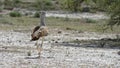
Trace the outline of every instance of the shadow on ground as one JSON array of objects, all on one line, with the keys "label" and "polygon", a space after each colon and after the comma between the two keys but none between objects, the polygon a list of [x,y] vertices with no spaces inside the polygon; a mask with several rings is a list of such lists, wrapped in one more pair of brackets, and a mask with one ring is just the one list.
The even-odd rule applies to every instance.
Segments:
[{"label": "shadow on ground", "polygon": [[101,39],[99,40],[76,40],[68,42],[63,42],[53,43],[53,45],[62,46],[66,46],[75,47],[79,47],[88,48],[86,47],[93,48],[99,48],[112,49],[120,49],[120,39]]}]

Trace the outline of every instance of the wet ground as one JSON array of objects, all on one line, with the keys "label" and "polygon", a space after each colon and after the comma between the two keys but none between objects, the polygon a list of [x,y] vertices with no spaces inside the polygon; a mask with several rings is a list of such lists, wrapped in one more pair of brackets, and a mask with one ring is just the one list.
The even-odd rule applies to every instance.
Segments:
[{"label": "wet ground", "polygon": [[[63,33],[52,32],[46,37],[45,38],[43,49],[42,54],[41,52],[41,57],[36,59],[27,59],[25,58],[30,50],[32,57],[36,56],[37,54],[36,45],[35,47],[35,42],[30,42],[30,32],[14,31],[1,31],[0,34],[0,68],[119,68],[120,66],[120,55],[119,55],[116,53],[120,50],[119,49],[105,48],[101,48],[95,47],[97,48],[91,47],[82,47],[83,45],[84,44],[80,43],[78,48],[76,45],[78,44],[70,43],[64,43],[70,41],[77,39],[82,40],[98,39],[105,38],[114,38],[117,37],[113,34],[100,34],[85,32],[81,33],[68,31],[69,32],[63,31],[61,32]],[[39,45],[41,42],[41,38],[39,41]],[[56,30],[51,30],[54,31]]]}]

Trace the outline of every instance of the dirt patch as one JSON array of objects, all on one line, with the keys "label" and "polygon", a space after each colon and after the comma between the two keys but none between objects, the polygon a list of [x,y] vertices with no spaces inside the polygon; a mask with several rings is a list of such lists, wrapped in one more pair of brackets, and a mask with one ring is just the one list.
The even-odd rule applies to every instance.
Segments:
[{"label": "dirt patch", "polygon": [[[43,49],[41,56],[41,58],[37,59],[25,59],[26,55],[27,57],[27,52],[30,51],[32,56],[33,56],[37,55],[37,51],[36,49],[35,42],[30,42],[30,32],[25,33],[25,32],[12,32],[1,31],[0,34],[0,61],[3,61],[1,62],[0,63],[0,68],[55,68],[77,68],[81,67],[84,68],[88,67],[93,68],[110,68],[108,67],[115,68],[119,68],[120,66],[120,56],[116,53],[118,53],[119,49],[115,49],[109,48],[111,49],[103,48],[83,47],[76,47],[76,45],[75,43],[71,43],[67,44],[65,42],[74,40],[79,39],[77,40],[82,40],[99,39],[108,37],[111,38],[115,38],[115,35],[113,34],[100,34],[84,32],[85,33],[79,33],[79,34],[75,32],[68,32],[62,31],[62,33],[51,33],[46,37],[45,38]],[[41,39],[39,42],[40,45],[41,41]],[[64,45],[63,44],[66,44],[66,46]],[[57,43],[54,42],[57,41]],[[80,44],[81,46],[83,45],[81,44]],[[62,44],[60,44],[61,42]],[[71,45],[73,46],[70,46]]]}]

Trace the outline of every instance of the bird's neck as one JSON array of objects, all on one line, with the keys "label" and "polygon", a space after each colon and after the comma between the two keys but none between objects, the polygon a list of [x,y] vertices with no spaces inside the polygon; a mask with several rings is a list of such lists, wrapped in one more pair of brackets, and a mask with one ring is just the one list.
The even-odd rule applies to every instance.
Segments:
[{"label": "bird's neck", "polygon": [[46,26],[45,21],[45,14],[42,14],[41,12],[40,19],[40,26]]},{"label": "bird's neck", "polygon": [[46,25],[42,20],[40,23],[40,26],[46,26]]}]

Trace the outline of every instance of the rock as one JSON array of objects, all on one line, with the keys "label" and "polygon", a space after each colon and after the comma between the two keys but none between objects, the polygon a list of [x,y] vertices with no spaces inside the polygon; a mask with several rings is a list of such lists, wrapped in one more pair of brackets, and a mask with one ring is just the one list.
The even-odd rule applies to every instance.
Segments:
[{"label": "rock", "polygon": [[64,40],[62,43],[66,43]]},{"label": "rock", "polygon": [[55,41],[55,43],[58,43],[58,41]]},{"label": "rock", "polygon": [[54,39],[51,41],[56,41]]},{"label": "rock", "polygon": [[60,40],[59,38],[58,40]]},{"label": "rock", "polygon": [[76,41],[79,41],[79,39],[76,39]]},{"label": "rock", "polygon": [[74,30],[72,28],[68,27],[67,26],[66,30]]},{"label": "rock", "polygon": [[58,34],[61,34],[62,32],[63,31],[58,31]]},{"label": "rock", "polygon": [[18,41],[21,42],[21,40]]},{"label": "rock", "polygon": [[31,52],[29,52],[31,51],[27,52],[27,56],[31,56]]},{"label": "rock", "polygon": [[7,47],[3,47],[1,48],[7,49]]}]

